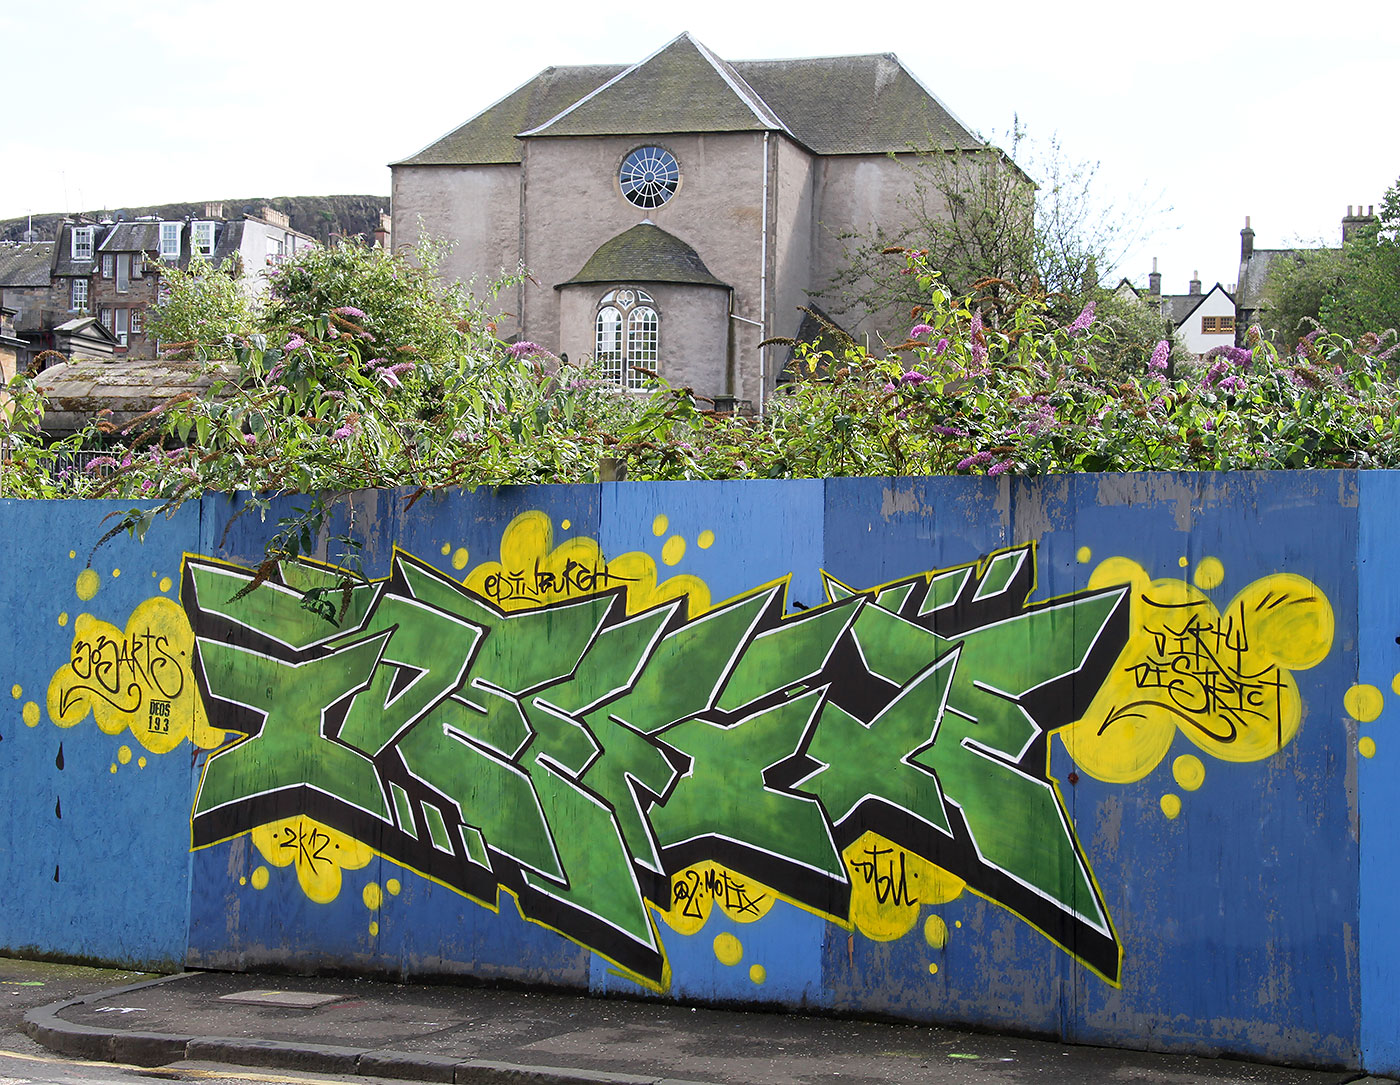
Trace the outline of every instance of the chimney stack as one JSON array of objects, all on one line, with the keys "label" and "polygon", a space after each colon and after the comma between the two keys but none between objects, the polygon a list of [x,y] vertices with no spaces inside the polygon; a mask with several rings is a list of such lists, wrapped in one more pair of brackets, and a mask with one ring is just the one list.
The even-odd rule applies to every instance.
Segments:
[{"label": "chimney stack", "polygon": [[1246,216],[1245,226],[1241,233],[1241,261],[1247,261],[1252,255],[1255,235],[1250,224],[1250,216]]},{"label": "chimney stack", "polygon": [[224,204],[221,202],[206,202],[204,206],[204,218],[210,220],[222,220],[224,217]]},{"label": "chimney stack", "polygon": [[1344,245],[1355,237],[1365,228],[1375,223],[1374,205],[1367,206],[1365,214],[1362,213],[1362,206],[1358,204],[1354,209],[1352,205],[1347,205],[1347,213],[1342,222],[1342,241]]},{"label": "chimney stack", "polygon": [[1161,276],[1158,270],[1158,261],[1156,257],[1153,258],[1153,268],[1148,279],[1148,292],[1149,296],[1160,296],[1161,292]]},{"label": "chimney stack", "polygon": [[1192,295],[1200,295],[1202,292],[1202,285],[1200,280],[1198,271],[1193,271],[1193,276],[1189,283],[1189,293]]}]

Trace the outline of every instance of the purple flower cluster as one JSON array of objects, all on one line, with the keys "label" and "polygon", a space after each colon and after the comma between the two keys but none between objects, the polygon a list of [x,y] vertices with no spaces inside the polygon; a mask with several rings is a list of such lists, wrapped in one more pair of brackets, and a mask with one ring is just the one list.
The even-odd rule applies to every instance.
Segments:
[{"label": "purple flower cluster", "polygon": [[1087,330],[1092,324],[1095,318],[1096,301],[1090,300],[1084,307],[1080,313],[1067,329],[1068,333],[1075,334]]},{"label": "purple flower cluster", "polygon": [[921,323],[910,329],[909,334],[909,339],[914,340],[921,338],[924,335],[932,332],[935,330],[932,326]]},{"label": "purple flower cluster", "polygon": [[946,437],[969,437],[968,431],[961,429],[938,424],[934,424],[930,428],[933,433]]},{"label": "purple flower cluster", "polygon": [[1013,466],[1013,460],[1006,460],[998,463],[989,468],[986,473],[989,477],[998,475],[1005,472]]},{"label": "purple flower cluster", "polygon": [[916,386],[930,379],[926,375],[914,370],[911,370],[904,373],[900,379],[901,384]]},{"label": "purple flower cluster", "polygon": [[932,353],[936,356],[943,354],[949,348],[949,340],[946,338],[941,338],[934,347]]},{"label": "purple flower cluster", "polygon": [[1170,351],[1170,344],[1166,339],[1157,343],[1149,360],[1149,368],[1159,372],[1167,370]]},{"label": "purple flower cluster", "polygon": [[970,323],[969,340],[970,349],[974,364],[979,367],[985,362],[988,354],[983,328],[982,318],[980,310],[974,310]]},{"label": "purple flower cluster", "polygon": [[284,345],[283,350],[289,353],[306,345],[305,339],[298,334],[293,333]]},{"label": "purple flower cluster", "polygon": [[542,347],[535,343],[530,341],[520,341],[509,345],[507,349],[509,354],[514,358],[520,358],[542,353],[546,353]]},{"label": "purple flower cluster", "polygon": [[335,314],[352,319],[361,320],[366,317],[365,312],[353,306],[342,306],[331,310]]},{"label": "purple flower cluster", "polygon": [[982,451],[969,456],[960,461],[957,466],[957,470],[970,470],[976,467],[983,466],[989,464],[994,458],[993,453],[986,451]]}]

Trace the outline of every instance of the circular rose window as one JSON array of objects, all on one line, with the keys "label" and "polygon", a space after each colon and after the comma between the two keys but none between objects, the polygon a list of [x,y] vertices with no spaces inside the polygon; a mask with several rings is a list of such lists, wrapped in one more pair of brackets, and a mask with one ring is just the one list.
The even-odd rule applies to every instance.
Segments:
[{"label": "circular rose window", "polygon": [[632,151],[623,162],[619,174],[622,193],[627,200],[640,208],[649,209],[662,205],[676,193],[679,182],[679,168],[677,160],[668,150],[654,146],[645,146]]}]

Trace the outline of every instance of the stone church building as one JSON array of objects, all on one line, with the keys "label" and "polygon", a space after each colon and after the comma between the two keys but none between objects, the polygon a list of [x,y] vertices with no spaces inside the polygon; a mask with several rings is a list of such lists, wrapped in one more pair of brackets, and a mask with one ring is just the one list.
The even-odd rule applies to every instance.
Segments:
[{"label": "stone church building", "polygon": [[[501,329],[576,360],[593,355],[622,387],[640,387],[647,369],[707,397],[733,396],[762,409],[789,351],[761,340],[798,334],[806,306],[845,262],[844,232],[896,226],[906,215],[901,197],[911,193],[910,174],[895,157],[935,146],[958,151],[980,149],[978,139],[891,54],[730,62],[683,34],[636,64],[551,67],[423,150],[392,165],[392,209],[397,241],[410,243],[422,229],[457,243],[442,270],[464,281],[485,282],[523,265],[533,277],[501,302],[515,320]],[[908,313],[889,313],[846,328],[857,337],[886,331],[903,339]]]}]

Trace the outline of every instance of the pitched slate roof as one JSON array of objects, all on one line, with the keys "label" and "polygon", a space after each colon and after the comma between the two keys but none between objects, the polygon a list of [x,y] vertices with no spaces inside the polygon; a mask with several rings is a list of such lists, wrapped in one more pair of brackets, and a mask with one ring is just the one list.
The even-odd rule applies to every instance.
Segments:
[{"label": "pitched slate roof", "polygon": [[157,252],[159,248],[159,224],[155,222],[122,222],[114,225],[98,247],[100,252]]},{"label": "pitched slate roof", "polygon": [[521,162],[521,146],[516,134],[544,123],[624,70],[624,65],[548,67],[532,79],[446,135],[415,154],[394,165],[508,164]]},{"label": "pitched slate roof", "polygon": [[455,165],[521,162],[520,138],[742,131],[782,131],[818,154],[877,154],[938,146],[961,149],[982,147],[975,135],[892,54],[726,62],[688,34],[682,34],[638,64],[550,68],[430,146],[395,165]]},{"label": "pitched slate roof", "polygon": [[892,52],[887,54],[738,62],[733,66],[786,122],[797,139],[818,154],[876,154],[920,148],[975,149],[984,146],[950,110],[918,81]]},{"label": "pitched slate roof", "polygon": [[1299,261],[1305,253],[1323,250],[1311,249],[1265,249],[1255,248],[1249,257],[1241,261],[1237,294],[1241,309],[1256,311],[1265,304],[1264,295],[1272,272],[1285,260]]},{"label": "pitched slate roof", "polygon": [[50,273],[54,252],[54,241],[0,244],[0,287],[14,288],[47,286],[50,282]]},{"label": "pitched slate roof", "polygon": [[1181,327],[1204,302],[1208,298],[1217,291],[1234,305],[1235,299],[1218,281],[1209,289],[1201,293],[1194,293],[1171,295],[1160,295],[1160,303],[1162,315],[1171,321],[1174,327]]},{"label": "pitched slate roof", "polygon": [[519,133],[523,136],[593,136],[635,133],[640,122],[648,134],[703,132],[785,130],[784,124],[731,66],[684,33],[652,55],[625,70],[542,125]]},{"label": "pitched slate roof", "polygon": [[643,222],[604,243],[588,260],[578,274],[555,289],[568,285],[624,281],[729,286],[713,275],[693,248],[650,222]]}]

